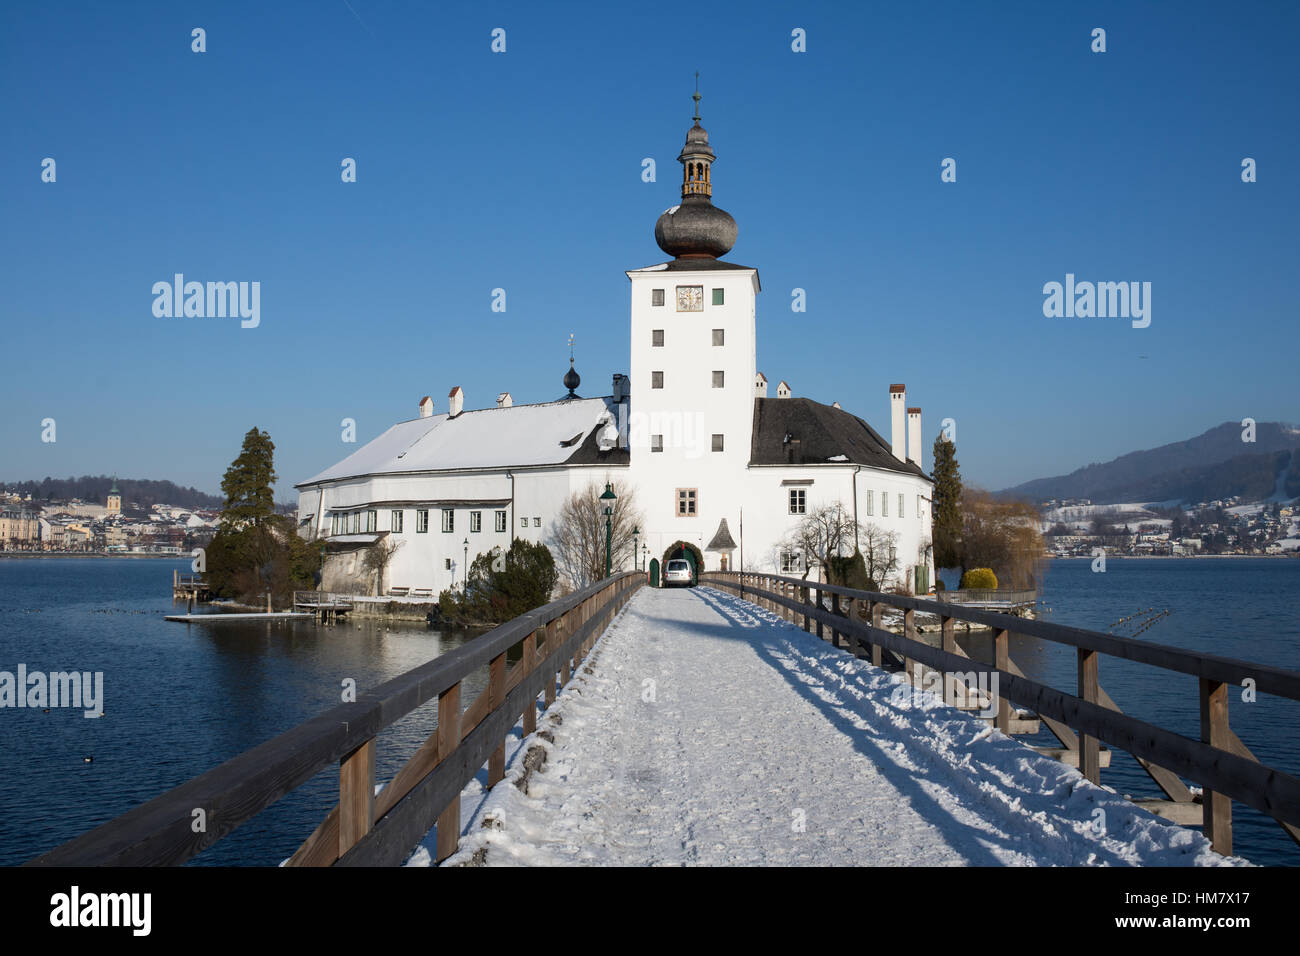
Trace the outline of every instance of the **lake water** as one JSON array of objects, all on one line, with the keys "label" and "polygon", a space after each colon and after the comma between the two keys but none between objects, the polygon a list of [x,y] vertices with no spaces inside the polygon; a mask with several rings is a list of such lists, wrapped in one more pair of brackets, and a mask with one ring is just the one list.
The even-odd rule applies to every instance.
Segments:
[{"label": "lake water", "polygon": [[[1049,565],[1041,592],[1040,619],[1131,637],[1134,625],[1116,623],[1125,617],[1141,621],[1167,609],[1138,639],[1300,671],[1300,560],[1264,558],[1208,558],[1176,559],[1111,557],[1104,573],[1093,573],[1090,559],[1055,559]],[[1200,740],[1199,679],[1102,655],[1099,667],[1100,684],[1125,713]],[[1243,702],[1241,691],[1229,691],[1230,724],[1259,760],[1294,776],[1300,776],[1300,702],[1260,694],[1254,702]],[[1234,852],[1260,864],[1300,866],[1300,849],[1272,819],[1240,803],[1233,803]],[[1070,647],[1013,636],[1010,642],[1010,657],[1033,679],[1073,694],[1077,689],[1076,651]],[[1165,796],[1130,755],[1116,750],[1110,767],[1101,771],[1101,782],[1126,795],[1159,798]],[[991,660],[990,640],[977,636],[969,650],[984,660]],[[1060,746],[1046,728],[1031,743],[1046,746]]]},{"label": "lake water", "polygon": [[[169,599],[173,567],[189,573],[189,560],[44,558],[0,560],[0,670],[14,671],[21,662],[31,671],[103,671],[105,716],[88,720],[81,710],[0,708],[0,865],[18,864],[92,828],[341,702],[341,681],[351,677],[361,692],[465,643],[468,633],[443,634],[424,625],[369,621],[320,627],[311,622],[229,622],[213,626],[165,622],[162,615],[179,612]],[[293,792],[195,859],[196,864],[279,864],[308,836],[337,798],[337,771],[329,770]],[[377,777],[388,778],[436,725],[436,702],[411,713],[377,738]],[[485,673],[466,682],[469,700],[487,682]]]},{"label": "lake water", "polygon": [[[340,702],[340,681],[352,677],[362,691],[463,644],[471,634],[441,634],[421,625],[368,622],[319,627],[312,623],[233,623],[203,626],[165,622],[173,567],[188,572],[188,561],[55,558],[0,561],[0,669],[104,671],[104,717],[87,720],[79,710],[0,709],[0,865],[21,863],[191,778]],[[1105,574],[1093,574],[1085,559],[1052,561],[1042,591],[1046,619],[1104,631],[1137,612],[1168,610],[1142,639],[1300,670],[1300,559],[1110,559]],[[195,859],[195,864],[276,864],[293,852],[336,800],[337,773],[325,771]],[[1197,679],[1102,657],[1101,684],[1127,713],[1199,739]],[[1247,704],[1235,693],[1230,706],[1232,727],[1261,760],[1300,776],[1300,703],[1263,696]],[[1272,820],[1234,803],[1234,851],[1260,864],[1296,865],[1300,851]],[[1013,638],[1012,658],[1033,678],[1072,692],[1076,681],[1073,649]],[[434,727],[435,707],[426,705],[378,737],[377,776],[389,777]],[[1161,795],[1131,757],[1117,751],[1101,782],[1133,795]],[[470,699],[486,683],[485,673],[468,682]],[[1037,743],[1054,744],[1045,730]]]}]

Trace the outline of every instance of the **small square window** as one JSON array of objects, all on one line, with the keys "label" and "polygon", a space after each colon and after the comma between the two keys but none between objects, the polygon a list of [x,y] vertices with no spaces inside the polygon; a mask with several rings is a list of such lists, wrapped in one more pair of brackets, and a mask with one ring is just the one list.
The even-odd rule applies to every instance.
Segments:
[{"label": "small square window", "polygon": [[660,329],[654,329],[652,332],[652,347],[664,347],[664,330]]},{"label": "small square window", "polygon": [[712,305],[719,306],[724,304],[724,289],[720,288],[714,288],[712,291]]},{"label": "small square window", "polygon": [[481,511],[470,511],[470,532],[481,532],[482,524],[482,515]]},{"label": "small square window", "polygon": [[783,551],[780,554],[780,562],[782,574],[798,573],[802,570],[799,552]]},{"label": "small square window", "polygon": [[454,532],[454,510],[446,508],[442,510],[442,532],[447,533]]},{"label": "small square window", "polygon": [[663,371],[652,371],[652,381],[651,385],[652,389],[663,389]]},{"label": "small square window", "polygon": [[445,558],[445,569],[450,571],[452,568],[452,558]]},{"label": "small square window", "polygon": [[[665,290],[661,288],[652,290],[652,306],[659,307],[663,307],[665,300]],[[655,344],[663,344],[659,342]]]},{"label": "small square window", "polygon": [[725,330],[721,329],[712,329],[712,346],[723,346],[725,343]]},{"label": "small square window", "polygon": [[806,514],[806,489],[790,489],[789,494],[789,513],[799,515]]},{"label": "small square window", "polygon": [[724,388],[724,372],[719,370],[714,370],[712,373],[712,388]]},{"label": "small square window", "polygon": [[528,528],[528,519],[526,516],[520,518],[521,525],[519,525],[523,528]]},{"label": "small square window", "polygon": [[712,452],[722,452],[724,449],[724,436],[721,434],[712,434]]},{"label": "small square window", "polygon": [[533,527],[540,528],[541,524],[541,517],[533,517]]},{"label": "small square window", "polygon": [[663,452],[663,437],[661,433],[657,435],[652,435],[651,438],[650,448],[651,452]]}]

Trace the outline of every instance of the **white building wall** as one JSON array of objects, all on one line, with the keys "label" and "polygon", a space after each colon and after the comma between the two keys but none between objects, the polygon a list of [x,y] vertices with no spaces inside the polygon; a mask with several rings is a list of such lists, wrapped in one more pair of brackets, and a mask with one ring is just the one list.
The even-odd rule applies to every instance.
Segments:
[{"label": "white building wall", "polygon": [[[677,540],[695,545],[704,555],[707,568],[717,567],[718,556],[703,552],[725,516],[734,537],[737,533],[737,496],[750,457],[753,421],[757,273],[751,269],[686,271],[648,270],[628,272],[631,281],[630,420],[631,480],[637,485],[650,557],[660,558]],[[677,311],[677,289],[684,286],[701,286],[704,306],[699,312]],[[695,490],[695,515],[678,515],[678,490]],[[723,451],[712,451],[712,435],[723,435]],[[653,306],[653,289],[663,289],[664,305]],[[663,371],[663,389],[652,388],[655,371]],[[662,435],[662,451],[650,450],[653,435]],[[655,329],[663,329],[663,346],[653,345]],[[723,345],[713,345],[713,330],[722,329]],[[722,388],[713,386],[713,372],[723,372]],[[714,306],[714,289],[722,289],[723,304]]]}]

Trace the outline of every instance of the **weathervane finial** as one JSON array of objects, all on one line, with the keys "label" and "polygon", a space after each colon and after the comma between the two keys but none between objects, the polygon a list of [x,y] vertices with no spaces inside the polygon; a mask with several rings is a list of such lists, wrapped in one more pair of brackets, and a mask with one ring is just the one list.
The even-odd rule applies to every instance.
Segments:
[{"label": "weathervane finial", "polygon": [[574,336],[571,332],[568,337],[568,342],[570,354],[570,361],[572,366],[574,361],[573,350],[574,340]]},{"label": "weathervane finial", "polygon": [[701,94],[699,92],[699,72],[696,70],[695,75],[696,80],[695,91],[692,98],[695,102],[695,115],[693,117],[697,125],[701,118],[699,114],[699,103],[702,98]]}]

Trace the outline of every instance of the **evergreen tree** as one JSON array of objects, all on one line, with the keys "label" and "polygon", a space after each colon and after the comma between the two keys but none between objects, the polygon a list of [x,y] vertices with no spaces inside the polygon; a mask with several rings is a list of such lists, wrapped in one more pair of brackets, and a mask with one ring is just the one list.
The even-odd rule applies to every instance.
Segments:
[{"label": "evergreen tree", "polygon": [[940,432],[933,445],[933,535],[935,568],[962,567],[961,539],[963,522],[961,508],[962,486],[955,454],[955,445]]},{"label": "evergreen tree", "polygon": [[226,500],[221,519],[223,526],[232,527],[264,524],[274,513],[274,505],[272,487],[277,478],[273,465],[274,446],[268,433],[254,427],[244,437],[241,453],[228,468],[221,483],[221,488]]}]

